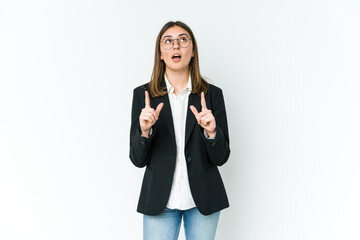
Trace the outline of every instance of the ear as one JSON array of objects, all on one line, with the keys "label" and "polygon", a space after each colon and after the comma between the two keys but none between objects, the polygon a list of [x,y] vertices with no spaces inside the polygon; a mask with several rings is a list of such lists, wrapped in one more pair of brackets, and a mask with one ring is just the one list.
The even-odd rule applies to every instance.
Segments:
[{"label": "ear", "polygon": [[161,53],[160,55],[160,59],[163,60],[163,57]]},{"label": "ear", "polygon": [[194,57],[194,52],[192,52],[192,57]]}]

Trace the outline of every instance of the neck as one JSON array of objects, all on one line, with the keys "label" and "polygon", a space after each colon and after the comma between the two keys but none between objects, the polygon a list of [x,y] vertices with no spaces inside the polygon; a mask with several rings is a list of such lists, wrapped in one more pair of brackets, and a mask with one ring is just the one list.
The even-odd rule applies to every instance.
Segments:
[{"label": "neck", "polygon": [[176,94],[186,87],[187,84],[189,79],[189,73],[188,69],[187,69],[183,71],[174,71],[167,69],[166,70],[166,76],[171,85],[175,88],[174,89],[175,94]]}]

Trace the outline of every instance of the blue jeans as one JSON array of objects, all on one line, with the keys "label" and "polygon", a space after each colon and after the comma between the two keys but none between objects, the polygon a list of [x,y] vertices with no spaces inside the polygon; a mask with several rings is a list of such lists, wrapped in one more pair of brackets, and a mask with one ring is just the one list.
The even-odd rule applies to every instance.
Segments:
[{"label": "blue jeans", "polygon": [[155,216],[143,215],[143,240],[177,240],[179,234],[182,218],[184,216],[184,223],[185,235],[187,240],[214,240],[220,213],[220,211],[214,213],[206,216],[201,214],[196,207],[186,210],[181,210],[165,208],[165,210],[160,214]]}]

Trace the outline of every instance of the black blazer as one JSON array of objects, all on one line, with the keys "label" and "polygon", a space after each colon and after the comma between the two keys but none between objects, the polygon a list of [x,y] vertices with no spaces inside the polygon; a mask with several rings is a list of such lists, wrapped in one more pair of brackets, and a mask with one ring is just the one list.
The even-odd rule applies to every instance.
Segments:
[{"label": "black blazer", "polygon": [[[216,124],[216,134],[215,139],[207,139],[203,134],[204,129],[198,124],[194,115],[189,107],[191,105],[195,106],[200,113],[201,109],[201,97],[192,93],[189,95],[185,134],[185,155],[191,192],[195,203],[199,211],[204,215],[208,215],[225,208],[230,207],[224,185],[219,172],[218,167],[227,162],[230,154],[228,130],[227,120],[223,95],[221,89],[211,84],[205,97],[207,108],[211,110],[215,118]],[[159,215],[165,208],[169,198],[172,184],[176,158],[176,143],[173,122],[168,94],[160,97],[153,98],[149,95],[151,107],[155,109],[159,103],[163,102],[164,104],[157,121],[153,126],[153,131],[149,138],[141,137],[141,131],[139,121],[139,117],[142,109],[145,105],[145,89],[149,92],[147,83],[134,89],[133,96],[130,136],[130,158],[133,164],[138,167],[146,167],[143,179],[142,186],[137,209],[138,212],[148,215]],[[164,79],[161,85],[166,88]]]}]

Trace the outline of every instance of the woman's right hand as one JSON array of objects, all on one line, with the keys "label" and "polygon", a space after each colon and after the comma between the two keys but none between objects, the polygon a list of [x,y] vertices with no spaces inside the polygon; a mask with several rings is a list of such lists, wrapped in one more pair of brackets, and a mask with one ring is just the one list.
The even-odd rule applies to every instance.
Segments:
[{"label": "woman's right hand", "polygon": [[157,120],[161,110],[163,106],[163,103],[158,104],[158,105],[155,111],[150,105],[149,93],[146,90],[145,92],[145,107],[143,108],[139,117],[140,126],[142,131],[142,135],[145,137],[148,137],[150,132],[151,127],[154,125]]}]

